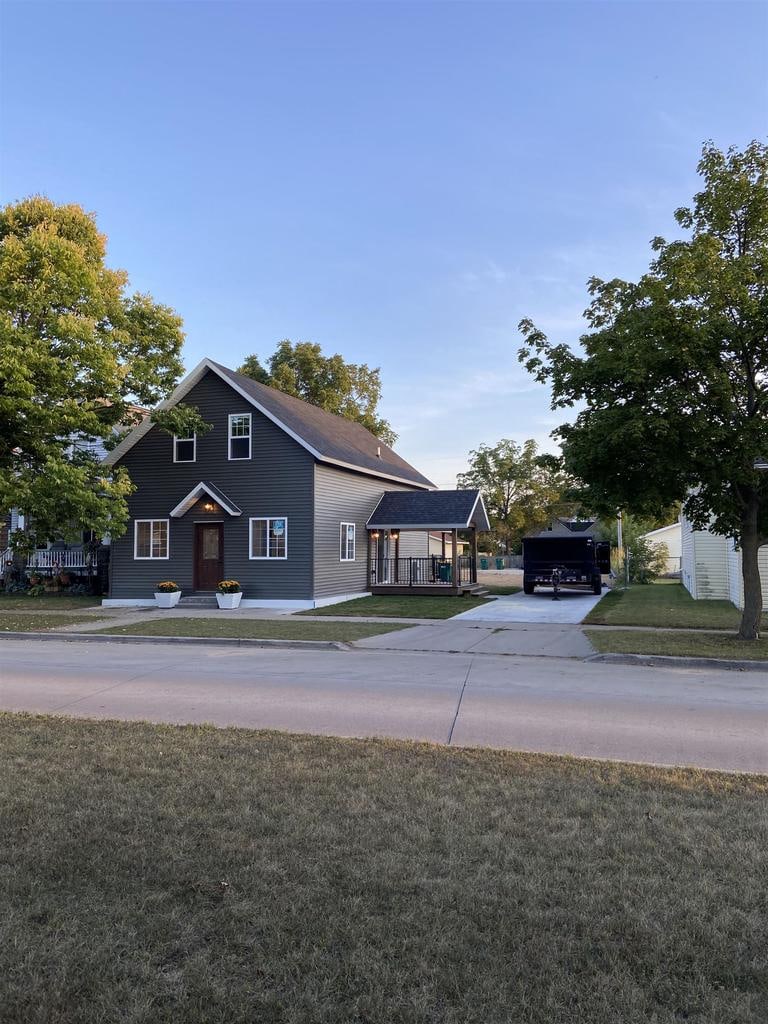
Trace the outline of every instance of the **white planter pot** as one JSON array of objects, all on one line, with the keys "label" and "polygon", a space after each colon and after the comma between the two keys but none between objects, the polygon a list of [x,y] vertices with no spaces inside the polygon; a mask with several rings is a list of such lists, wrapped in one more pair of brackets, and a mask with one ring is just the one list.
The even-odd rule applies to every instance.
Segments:
[{"label": "white planter pot", "polygon": [[169,592],[171,593],[155,592],[154,595],[156,602],[158,608],[173,608],[178,604],[181,596],[181,591]]},{"label": "white planter pot", "polygon": [[233,609],[238,607],[242,598],[242,592],[232,593],[218,593],[217,591],[216,597],[219,609]]}]

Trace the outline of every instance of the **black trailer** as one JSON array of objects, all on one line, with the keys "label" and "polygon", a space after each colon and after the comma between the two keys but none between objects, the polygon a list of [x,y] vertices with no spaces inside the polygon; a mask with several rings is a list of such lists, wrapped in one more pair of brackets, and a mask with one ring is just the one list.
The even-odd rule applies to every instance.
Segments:
[{"label": "black trailer", "polygon": [[526,594],[532,594],[537,586],[556,587],[561,586],[590,588],[594,594],[600,594],[602,587],[601,575],[610,573],[610,542],[599,541],[590,535],[577,534],[573,536],[536,536],[523,538],[523,589]]}]

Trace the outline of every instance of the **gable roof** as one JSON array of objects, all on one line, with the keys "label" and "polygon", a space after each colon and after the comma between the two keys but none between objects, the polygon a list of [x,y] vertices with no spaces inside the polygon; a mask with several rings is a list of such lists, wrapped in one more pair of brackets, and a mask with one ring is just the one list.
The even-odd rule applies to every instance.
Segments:
[{"label": "gable roof", "polygon": [[243,511],[218,488],[211,481],[201,481],[169,512],[170,517],[179,518],[183,516],[206,494],[222,507],[230,516],[239,517]]},{"label": "gable roof", "polygon": [[582,533],[586,534],[594,525],[596,520],[592,519],[586,520],[569,520],[559,517],[555,517],[548,527],[540,531],[538,535],[542,537],[550,536],[569,536],[575,533]]},{"label": "gable roof", "polygon": [[[173,394],[158,407],[165,410],[179,403],[208,371],[213,372],[246,400],[314,456],[318,461],[427,489],[435,485],[360,424],[327,412],[300,399],[285,394],[206,358],[201,361],[177,387]],[[108,464],[116,464],[153,426],[148,416],[103,460]]]},{"label": "gable roof", "polygon": [[489,530],[489,522],[481,494],[477,489],[465,490],[434,490],[426,492],[391,491],[384,494],[366,524],[371,529],[379,528],[420,529],[465,529],[474,525],[480,530]]},{"label": "gable roof", "polygon": [[655,537],[668,531],[675,529],[681,529],[681,521],[677,521],[647,532],[641,535],[641,537],[646,538]]}]

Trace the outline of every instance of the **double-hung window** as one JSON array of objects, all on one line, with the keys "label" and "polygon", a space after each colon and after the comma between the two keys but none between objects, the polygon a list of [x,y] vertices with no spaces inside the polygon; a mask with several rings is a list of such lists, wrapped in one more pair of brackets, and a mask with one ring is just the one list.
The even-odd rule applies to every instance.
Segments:
[{"label": "double-hung window", "polygon": [[229,460],[243,460],[251,458],[251,413],[245,414],[229,414],[229,425],[228,456]]},{"label": "double-hung window", "polygon": [[169,521],[165,519],[152,520],[143,519],[134,521],[134,559],[169,559]]},{"label": "double-hung window", "polygon": [[287,559],[287,519],[283,517],[250,518],[250,544],[249,559]]},{"label": "double-hung window", "polygon": [[196,433],[186,437],[174,435],[174,463],[192,462],[196,462]]},{"label": "double-hung window", "polygon": [[340,561],[355,561],[355,524],[350,522],[341,522],[340,527]]}]

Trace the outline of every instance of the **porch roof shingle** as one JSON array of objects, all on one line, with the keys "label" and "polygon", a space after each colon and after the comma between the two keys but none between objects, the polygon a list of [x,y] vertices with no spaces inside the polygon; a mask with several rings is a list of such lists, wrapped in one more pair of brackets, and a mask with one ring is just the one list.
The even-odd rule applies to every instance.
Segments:
[{"label": "porch roof shingle", "polygon": [[367,523],[368,529],[416,529],[433,530],[466,529],[473,526],[480,530],[489,530],[489,524],[481,493],[476,489],[466,490],[439,490],[415,492],[401,491],[386,491]]}]

